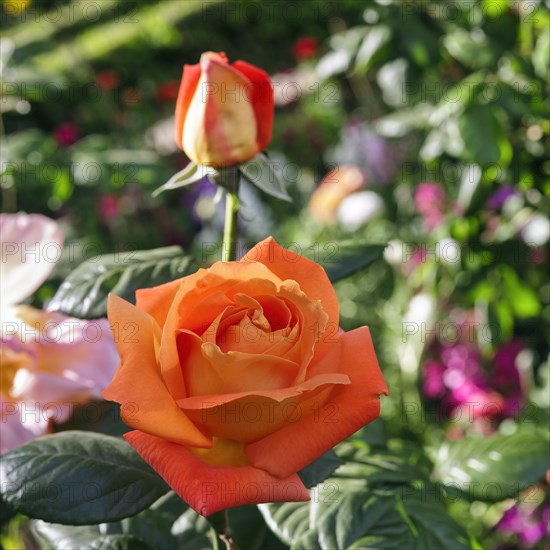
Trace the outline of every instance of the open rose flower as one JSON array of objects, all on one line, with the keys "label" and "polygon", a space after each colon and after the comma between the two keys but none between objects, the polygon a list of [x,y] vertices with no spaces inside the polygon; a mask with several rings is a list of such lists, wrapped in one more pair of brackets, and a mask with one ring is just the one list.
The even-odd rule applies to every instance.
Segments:
[{"label": "open rose flower", "polygon": [[118,345],[122,363],[104,397],[121,403],[123,419],[135,429],[124,437],[187,503],[204,516],[229,507],[265,502],[309,500],[309,495],[297,472],[380,414],[379,396],[388,392],[379,367],[367,326],[346,333],[339,328],[339,305],[333,288],[322,266],[278,245],[271,237],[255,246],[240,262],[216,262],[212,267],[164,285],[138,291],[136,307],[115,296],[110,296],[109,321],[118,328],[130,323],[138,329],[133,338],[125,338],[121,332]]},{"label": "open rose flower", "polygon": [[185,65],[176,105],[175,120],[175,138],[178,145],[194,163],[216,167],[225,167],[241,163],[250,159],[265,148],[271,140],[274,110],[273,92],[268,75],[260,69],[243,61],[230,64],[224,53],[206,52],[201,57],[200,64]]}]

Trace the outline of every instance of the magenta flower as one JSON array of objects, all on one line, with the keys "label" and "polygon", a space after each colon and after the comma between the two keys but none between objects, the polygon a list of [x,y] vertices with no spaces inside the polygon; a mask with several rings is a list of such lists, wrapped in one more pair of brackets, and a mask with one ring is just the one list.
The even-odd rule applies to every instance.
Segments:
[{"label": "magenta flower", "polygon": [[443,378],[445,372],[445,368],[439,361],[429,361],[424,366],[423,392],[429,399],[440,399],[445,393],[446,389]]},{"label": "magenta flower", "polygon": [[54,131],[53,136],[59,147],[67,147],[78,141],[80,136],[80,132],[79,127],[72,123],[65,122],[59,125]]},{"label": "magenta flower", "polygon": [[496,527],[497,531],[504,534],[513,535],[517,535],[522,546],[526,548],[531,548],[546,536],[550,535],[550,506],[546,504],[536,507],[531,504],[517,504],[506,510]]},{"label": "magenta flower", "polygon": [[512,340],[499,348],[494,357],[489,375],[483,368],[482,359],[478,349],[470,344],[464,343],[442,344],[437,340],[432,347],[432,359],[426,362],[423,368],[422,391],[427,398],[440,401],[445,416],[467,419],[472,422],[485,424],[489,429],[491,423],[506,418],[516,417],[525,400],[526,389],[517,365],[517,357],[524,347],[520,340]]},{"label": "magenta flower", "polygon": [[415,191],[414,200],[415,207],[418,213],[423,217],[425,225],[428,230],[436,229],[442,222],[445,210],[446,193],[440,184],[432,182],[425,182],[418,185]]},{"label": "magenta flower", "polygon": [[499,347],[493,359],[493,370],[489,382],[491,386],[505,397],[503,411],[503,417],[511,417],[517,414],[519,410],[523,405],[526,392],[525,384],[520,375],[517,363],[517,358],[520,352],[524,349],[524,344],[519,340],[515,339]]}]

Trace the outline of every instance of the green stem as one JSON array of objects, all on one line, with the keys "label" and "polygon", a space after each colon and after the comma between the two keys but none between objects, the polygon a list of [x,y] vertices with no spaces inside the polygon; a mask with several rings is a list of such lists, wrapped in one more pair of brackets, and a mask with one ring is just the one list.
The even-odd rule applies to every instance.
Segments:
[{"label": "green stem", "polygon": [[213,526],[210,527],[210,532],[212,539],[212,546],[213,550],[220,550],[220,539],[217,532]]},{"label": "green stem", "polygon": [[[213,543],[213,550],[239,550],[229,534],[228,519],[227,510],[222,510],[211,515],[207,518],[210,524]],[[222,547],[219,542],[224,542]]]},{"label": "green stem", "polygon": [[238,191],[236,188],[235,192],[229,191],[226,192],[226,199],[225,218],[223,242],[222,253],[222,261],[233,261],[237,260],[238,221],[239,204]]}]

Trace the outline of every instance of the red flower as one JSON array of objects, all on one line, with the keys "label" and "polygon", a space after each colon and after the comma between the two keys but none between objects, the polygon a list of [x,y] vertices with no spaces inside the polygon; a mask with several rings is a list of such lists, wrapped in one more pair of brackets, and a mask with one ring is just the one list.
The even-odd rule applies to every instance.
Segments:
[{"label": "red flower", "polygon": [[118,74],[112,70],[107,70],[101,72],[96,75],[96,83],[98,87],[102,90],[107,91],[111,90],[117,86],[119,82]]},{"label": "red flower", "polygon": [[178,81],[167,81],[157,86],[155,93],[156,98],[159,102],[164,103],[168,103],[173,101],[177,98],[178,94]]},{"label": "red flower", "polygon": [[319,45],[317,39],[310,36],[309,36],[298,39],[294,45],[293,50],[294,55],[298,61],[299,60],[308,59],[316,55],[319,49]]}]

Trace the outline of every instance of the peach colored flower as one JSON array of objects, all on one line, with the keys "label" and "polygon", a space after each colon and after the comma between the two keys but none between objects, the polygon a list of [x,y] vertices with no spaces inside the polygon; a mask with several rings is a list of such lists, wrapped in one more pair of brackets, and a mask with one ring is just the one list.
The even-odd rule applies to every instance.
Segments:
[{"label": "peach colored flower", "polygon": [[205,516],[225,508],[251,503],[309,500],[309,495],[297,472],[380,414],[379,396],[388,390],[378,364],[367,326],[346,333],[339,328],[339,305],[333,288],[322,266],[278,245],[271,237],[255,246],[240,262],[216,262],[212,267],[164,285],[138,291],[136,307],[112,295],[109,304],[109,322],[120,328],[130,321],[138,326],[135,341],[129,344],[121,333],[118,344],[122,364],[103,397],[121,403],[123,419],[134,429],[125,438],[193,509]]},{"label": "peach colored flower", "polygon": [[365,186],[365,177],[362,171],[358,167],[351,165],[342,165],[330,171],[323,179],[311,197],[308,206],[310,214],[321,224],[326,225],[336,222],[338,209],[345,198],[361,189]]}]

